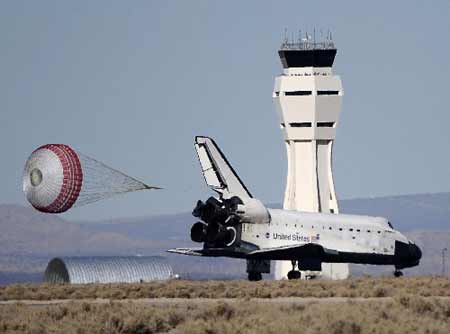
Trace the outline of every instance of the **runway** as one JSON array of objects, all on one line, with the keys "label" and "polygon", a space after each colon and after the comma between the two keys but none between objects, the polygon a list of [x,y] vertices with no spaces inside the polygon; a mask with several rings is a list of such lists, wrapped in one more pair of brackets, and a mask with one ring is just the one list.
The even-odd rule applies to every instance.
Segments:
[{"label": "runway", "polygon": [[[378,302],[386,302],[393,301],[395,297],[368,297],[370,298],[357,297],[353,298],[349,297],[304,298],[300,297],[280,297],[278,298],[250,298],[248,299],[242,298],[156,298],[122,299],[68,299],[46,300],[14,300],[0,301],[0,306],[20,304],[35,307],[40,307],[56,305],[62,305],[72,303],[106,304],[113,303],[132,303],[141,305],[158,306],[182,304],[204,304],[221,302],[232,303],[246,302],[267,304],[288,305],[326,304],[341,303],[355,303]],[[450,301],[450,296],[434,296],[430,297],[422,297],[420,298],[432,300]]]}]

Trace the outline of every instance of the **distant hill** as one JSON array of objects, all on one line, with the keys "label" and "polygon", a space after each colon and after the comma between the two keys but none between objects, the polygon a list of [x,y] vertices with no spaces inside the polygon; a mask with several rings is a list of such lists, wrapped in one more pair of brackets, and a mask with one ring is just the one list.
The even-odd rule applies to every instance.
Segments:
[{"label": "distant hill", "polygon": [[[440,193],[436,194],[423,194],[344,200],[339,201],[341,213],[356,214],[387,217],[397,229],[404,232],[417,230],[428,231],[450,230],[450,193]],[[182,213],[169,215],[115,219],[86,223],[78,222],[79,225],[94,231],[113,231],[125,234],[133,238],[146,238],[159,237],[163,238],[169,235],[173,238],[179,237],[186,240],[191,225],[196,219],[189,213]],[[269,204],[268,207],[281,208],[279,204]],[[142,226],[147,226],[143,230]]]},{"label": "distant hill", "polygon": [[[22,256],[29,255],[38,256],[75,255],[107,255],[112,253],[123,254],[137,253],[164,247],[171,243],[167,238],[167,234],[153,238],[138,238],[128,237],[126,232],[114,228],[97,231],[94,224],[90,227],[70,222],[60,218],[60,216],[40,213],[31,208],[15,205],[0,205],[0,255],[9,255],[13,254]],[[145,230],[147,226],[140,225]]]},{"label": "distant hill", "polygon": [[437,193],[435,194],[422,194],[372,198],[344,200],[339,202],[341,213],[361,214],[387,217],[399,231],[414,231],[418,230],[425,231],[429,231],[450,230],[450,193]]},{"label": "distant hill", "polygon": [[[38,273],[43,271],[48,260],[54,256],[71,255],[108,255],[161,254],[168,257],[177,272],[189,277],[204,278],[220,277],[224,278],[245,277],[245,262],[240,260],[200,258],[169,254],[164,251],[168,248],[194,246],[189,237],[189,228],[196,219],[189,213],[185,213],[135,218],[117,219],[95,222],[69,222],[58,216],[40,213],[29,207],[15,205],[1,204],[0,211],[0,283],[2,279],[1,272],[8,273],[8,277],[17,277],[16,273]],[[450,193],[442,193],[345,200],[340,201],[341,212],[347,213],[383,216],[389,218],[396,228],[404,232],[420,245],[424,253],[424,257],[420,266],[407,271],[412,274],[438,274],[441,269],[441,250],[444,246],[450,249]],[[391,273],[392,268],[368,266],[353,266],[353,273],[358,275],[366,273],[375,274]]]}]

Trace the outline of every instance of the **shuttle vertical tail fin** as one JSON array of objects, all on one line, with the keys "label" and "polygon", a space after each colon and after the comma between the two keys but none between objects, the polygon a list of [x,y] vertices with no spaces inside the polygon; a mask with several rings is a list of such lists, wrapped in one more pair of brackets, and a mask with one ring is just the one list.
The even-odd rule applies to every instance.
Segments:
[{"label": "shuttle vertical tail fin", "polygon": [[205,180],[208,186],[221,195],[226,198],[237,196],[243,199],[253,197],[225,157],[225,156],[212,138],[201,136],[197,136],[195,139],[195,146]]}]

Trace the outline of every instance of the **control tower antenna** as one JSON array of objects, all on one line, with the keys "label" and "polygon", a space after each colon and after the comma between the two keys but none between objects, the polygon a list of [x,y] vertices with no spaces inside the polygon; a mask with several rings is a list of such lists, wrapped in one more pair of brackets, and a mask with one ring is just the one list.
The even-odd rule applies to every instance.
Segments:
[{"label": "control tower antenna", "polygon": [[285,43],[288,43],[288,31],[286,27],[284,30],[283,42]]},{"label": "control tower antenna", "polygon": [[[342,84],[339,76],[333,74],[332,67],[337,51],[329,33],[330,40],[316,40],[315,27],[312,36],[307,32],[304,39],[297,43],[283,43],[278,52],[283,68],[283,73],[275,79],[273,95],[275,105],[278,113],[288,158],[288,171],[283,208],[289,210],[294,210],[310,212],[338,213],[339,211],[332,173],[332,154],[343,94]],[[322,276],[335,279],[347,278],[349,273],[348,264],[322,264]],[[277,261],[275,267],[275,279],[285,278],[288,271],[292,269],[291,262]]]}]

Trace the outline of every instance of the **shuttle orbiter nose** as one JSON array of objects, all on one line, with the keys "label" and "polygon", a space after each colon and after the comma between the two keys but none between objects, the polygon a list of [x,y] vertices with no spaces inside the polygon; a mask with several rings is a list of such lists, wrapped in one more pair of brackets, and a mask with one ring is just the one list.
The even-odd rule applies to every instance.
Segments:
[{"label": "shuttle orbiter nose", "polygon": [[416,262],[418,263],[422,256],[422,252],[420,248],[415,244],[414,243],[410,243],[409,245],[409,249],[411,260],[412,262]]},{"label": "shuttle orbiter nose", "polygon": [[422,253],[420,249],[417,245],[410,241],[407,243],[396,241],[395,253],[396,261],[396,267],[400,268],[406,268],[413,267],[419,264],[419,262],[422,256]]}]

